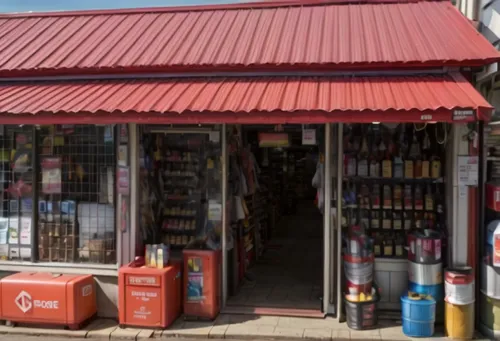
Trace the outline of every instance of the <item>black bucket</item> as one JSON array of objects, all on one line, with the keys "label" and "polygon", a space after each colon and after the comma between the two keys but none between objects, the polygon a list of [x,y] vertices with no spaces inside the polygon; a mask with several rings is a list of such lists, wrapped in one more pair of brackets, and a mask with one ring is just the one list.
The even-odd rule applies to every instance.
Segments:
[{"label": "black bucket", "polygon": [[348,300],[344,298],[346,317],[348,327],[355,330],[364,330],[373,329],[377,327],[378,321],[377,309],[378,297],[372,301],[362,302],[353,302]]}]

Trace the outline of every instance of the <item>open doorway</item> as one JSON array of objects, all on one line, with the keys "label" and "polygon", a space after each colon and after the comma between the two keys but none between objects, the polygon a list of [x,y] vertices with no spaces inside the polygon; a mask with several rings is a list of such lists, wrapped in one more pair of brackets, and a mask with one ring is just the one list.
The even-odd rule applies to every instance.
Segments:
[{"label": "open doorway", "polygon": [[320,161],[320,135],[314,127],[308,131],[315,131],[304,141],[302,125],[271,126],[258,125],[256,126],[244,126],[239,130],[234,132],[232,145],[230,149],[230,181],[236,197],[242,197],[242,208],[238,208],[239,202],[233,203],[232,226],[238,252],[230,266],[238,272],[230,286],[227,310],[231,312],[302,316],[322,316],[323,276],[323,216],[318,206],[318,195],[313,180],[321,187],[318,165]]}]

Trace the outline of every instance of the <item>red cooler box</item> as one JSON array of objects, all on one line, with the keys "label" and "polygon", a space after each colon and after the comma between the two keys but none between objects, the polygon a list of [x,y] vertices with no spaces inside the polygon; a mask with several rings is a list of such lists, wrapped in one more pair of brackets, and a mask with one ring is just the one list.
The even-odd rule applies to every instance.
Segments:
[{"label": "red cooler box", "polygon": [[172,263],[168,266],[162,269],[150,268],[142,266],[138,267],[132,263],[119,269],[119,322],[121,327],[128,326],[158,328],[166,328],[172,324],[180,314],[181,310],[181,267],[179,263]]},{"label": "red cooler box", "polygon": [[45,273],[19,273],[3,278],[0,282],[1,304],[1,319],[13,322],[66,325],[71,329],[77,329],[97,312],[95,285],[92,275],[68,275]]}]

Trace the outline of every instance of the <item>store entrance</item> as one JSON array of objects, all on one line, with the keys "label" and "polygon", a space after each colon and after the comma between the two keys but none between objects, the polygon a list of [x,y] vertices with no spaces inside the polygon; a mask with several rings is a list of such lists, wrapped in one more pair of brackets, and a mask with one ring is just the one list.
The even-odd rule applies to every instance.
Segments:
[{"label": "store entrance", "polygon": [[244,178],[239,178],[240,184],[231,183],[236,198],[243,194],[243,214],[238,217],[239,206],[235,204],[232,227],[236,248],[235,262],[230,262],[229,266],[237,269],[238,275],[229,280],[229,297],[226,308],[229,312],[303,316],[321,316],[323,285],[323,215],[318,207],[317,190],[312,184],[314,179],[318,187],[322,186],[319,174],[315,179],[320,159],[320,150],[315,131],[311,141],[303,141],[303,127],[299,125],[284,126],[245,126],[232,137],[230,174],[242,173]]}]

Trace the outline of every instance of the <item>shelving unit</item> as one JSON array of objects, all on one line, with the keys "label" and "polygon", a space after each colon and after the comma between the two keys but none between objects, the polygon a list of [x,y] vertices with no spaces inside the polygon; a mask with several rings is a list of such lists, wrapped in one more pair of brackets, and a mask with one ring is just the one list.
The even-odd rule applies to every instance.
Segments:
[{"label": "shelving unit", "polygon": [[[445,233],[444,194],[444,181],[442,174],[444,155],[435,138],[429,138],[430,133],[426,129],[436,129],[427,127],[420,132],[408,127],[391,132],[378,127],[368,132],[366,126],[354,127],[348,144],[351,148],[344,151],[344,186],[343,190],[344,226],[361,224],[374,239],[374,253],[377,258],[403,259],[407,257],[406,245],[408,232],[415,229],[436,229]],[[425,149],[423,139],[427,139]],[[379,150],[380,145],[384,146]]]},{"label": "shelving unit", "polygon": [[203,221],[204,211],[202,207],[205,197],[203,191],[205,187],[203,179],[203,173],[202,164],[206,165],[203,146],[198,144],[195,148],[190,148],[187,142],[177,139],[172,136],[166,136],[162,144],[160,160],[159,183],[163,185],[162,190],[164,205],[161,218],[163,235],[162,240],[173,248],[181,249],[194,240],[196,236],[203,227]]}]

